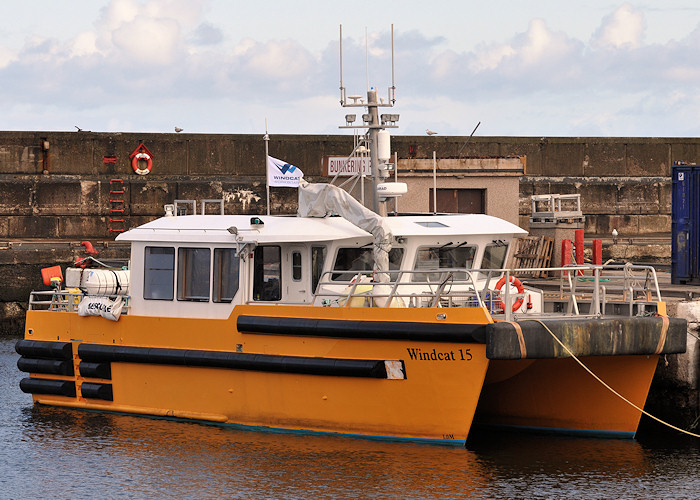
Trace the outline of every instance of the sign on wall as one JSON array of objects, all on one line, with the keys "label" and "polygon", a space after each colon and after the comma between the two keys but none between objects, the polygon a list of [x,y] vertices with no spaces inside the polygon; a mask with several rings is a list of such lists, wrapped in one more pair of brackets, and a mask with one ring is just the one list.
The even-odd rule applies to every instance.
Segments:
[{"label": "sign on wall", "polygon": [[324,156],[323,159],[323,175],[328,176],[334,176],[338,174],[340,176],[351,176],[362,172],[364,175],[371,176],[371,159],[368,157],[353,157],[349,159],[346,157]]}]

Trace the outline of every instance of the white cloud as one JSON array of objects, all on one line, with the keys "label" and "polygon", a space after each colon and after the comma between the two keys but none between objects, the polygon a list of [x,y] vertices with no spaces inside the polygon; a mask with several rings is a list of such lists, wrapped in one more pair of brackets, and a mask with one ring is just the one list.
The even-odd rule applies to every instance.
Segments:
[{"label": "white cloud", "polygon": [[222,42],[224,38],[222,31],[212,24],[206,22],[201,24],[194,30],[192,38],[192,43],[196,45],[216,45]]},{"label": "white cloud", "polygon": [[96,23],[98,30],[109,33],[119,28],[122,24],[131,22],[139,15],[140,9],[139,3],[135,0],[112,0],[102,11],[100,19]]},{"label": "white cloud", "polygon": [[204,8],[207,2],[206,0],[148,0],[145,4],[143,11],[144,16],[155,18],[167,18],[176,21],[184,30],[188,31],[194,29],[199,25]]},{"label": "white cloud", "polygon": [[494,46],[485,46],[480,50],[475,53],[475,57],[469,64],[469,69],[475,72],[487,71],[496,69],[504,59],[512,57],[516,55],[516,51],[509,45],[496,45]]},{"label": "white cloud", "polygon": [[593,36],[591,41],[591,45],[596,48],[633,49],[640,47],[642,44],[642,39],[644,32],[644,14],[629,4],[624,4],[617,9],[614,13],[605,17],[601,25]]},{"label": "white cloud", "polygon": [[572,50],[572,43],[565,33],[561,32],[551,32],[543,19],[535,19],[530,22],[528,31],[525,36],[521,38],[522,45],[515,49],[522,58],[525,66],[535,65],[552,60],[556,60],[569,54]]},{"label": "white cloud", "polygon": [[136,17],[133,21],[124,23],[112,32],[112,40],[116,48],[123,52],[126,59],[145,64],[166,65],[174,63],[181,48],[182,36],[178,22],[171,19],[160,18]]},{"label": "white cloud", "polygon": [[4,68],[12,62],[16,60],[16,52],[6,47],[0,46],[0,69]]},{"label": "white cloud", "polygon": [[313,61],[308,52],[294,41],[286,40],[281,42],[271,41],[264,44],[258,44],[246,53],[245,67],[251,71],[252,75],[278,79],[280,78],[291,79],[303,78],[311,68]]},{"label": "white cloud", "polygon": [[249,51],[255,48],[257,44],[257,42],[251,38],[244,38],[237,44],[235,46],[232,51],[232,55],[236,56],[236,57],[244,55]]},{"label": "white cloud", "polygon": [[68,42],[69,58],[78,58],[94,54],[99,52],[97,45],[97,38],[96,33],[89,31],[80,34]]}]

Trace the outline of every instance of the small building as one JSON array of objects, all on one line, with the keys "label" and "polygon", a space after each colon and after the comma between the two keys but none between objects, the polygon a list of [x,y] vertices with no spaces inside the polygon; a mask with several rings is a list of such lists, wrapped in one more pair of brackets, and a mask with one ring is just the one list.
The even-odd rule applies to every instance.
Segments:
[{"label": "small building", "polygon": [[[412,213],[440,212],[445,213],[480,213],[498,217],[514,224],[519,224],[519,185],[520,177],[526,174],[526,156],[505,156],[500,157],[438,158],[398,158],[395,172],[390,174],[389,180],[407,183],[408,192],[397,200],[398,211]],[[326,156],[323,160],[323,174],[332,178],[338,170],[337,163],[345,161],[344,158]],[[359,171],[364,163],[362,159],[353,159],[350,167],[340,175],[348,176]],[[347,189],[358,199],[363,200],[361,183],[354,186],[350,183]],[[364,190],[371,189],[371,180],[369,168],[365,167],[366,173]],[[394,210],[393,202],[389,202],[389,211]],[[432,200],[436,194],[437,204]]]}]

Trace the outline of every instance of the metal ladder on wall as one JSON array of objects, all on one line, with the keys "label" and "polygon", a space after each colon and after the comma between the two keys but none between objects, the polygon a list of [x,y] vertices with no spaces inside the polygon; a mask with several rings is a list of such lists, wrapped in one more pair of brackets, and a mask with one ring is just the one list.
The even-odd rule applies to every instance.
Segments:
[{"label": "metal ladder on wall", "polygon": [[125,231],[125,192],[123,182],[123,180],[119,178],[112,178],[110,182],[109,201],[110,205],[109,212],[109,233],[120,233]]}]

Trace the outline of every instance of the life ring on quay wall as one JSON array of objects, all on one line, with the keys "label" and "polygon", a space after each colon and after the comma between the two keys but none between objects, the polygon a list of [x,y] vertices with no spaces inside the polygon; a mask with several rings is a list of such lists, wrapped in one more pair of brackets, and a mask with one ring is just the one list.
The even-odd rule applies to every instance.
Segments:
[{"label": "life ring on quay wall", "polygon": [[[149,174],[152,168],[153,164],[151,156],[149,154],[141,152],[134,155],[132,159],[132,167],[135,173],[139,175],[145,175]],[[139,168],[139,160],[145,160],[147,164],[145,168]]]},{"label": "life ring on quay wall", "polygon": [[[524,294],[524,288],[522,284],[518,278],[514,276],[510,276],[510,283],[517,288],[518,294]],[[513,312],[517,311],[522,305],[524,301],[524,296],[522,296],[517,298],[513,304],[512,309]],[[497,283],[495,288],[500,291],[501,288],[505,285],[506,281],[506,276],[503,276]],[[505,303],[500,298],[498,302],[500,305],[501,309],[505,310]]]}]

